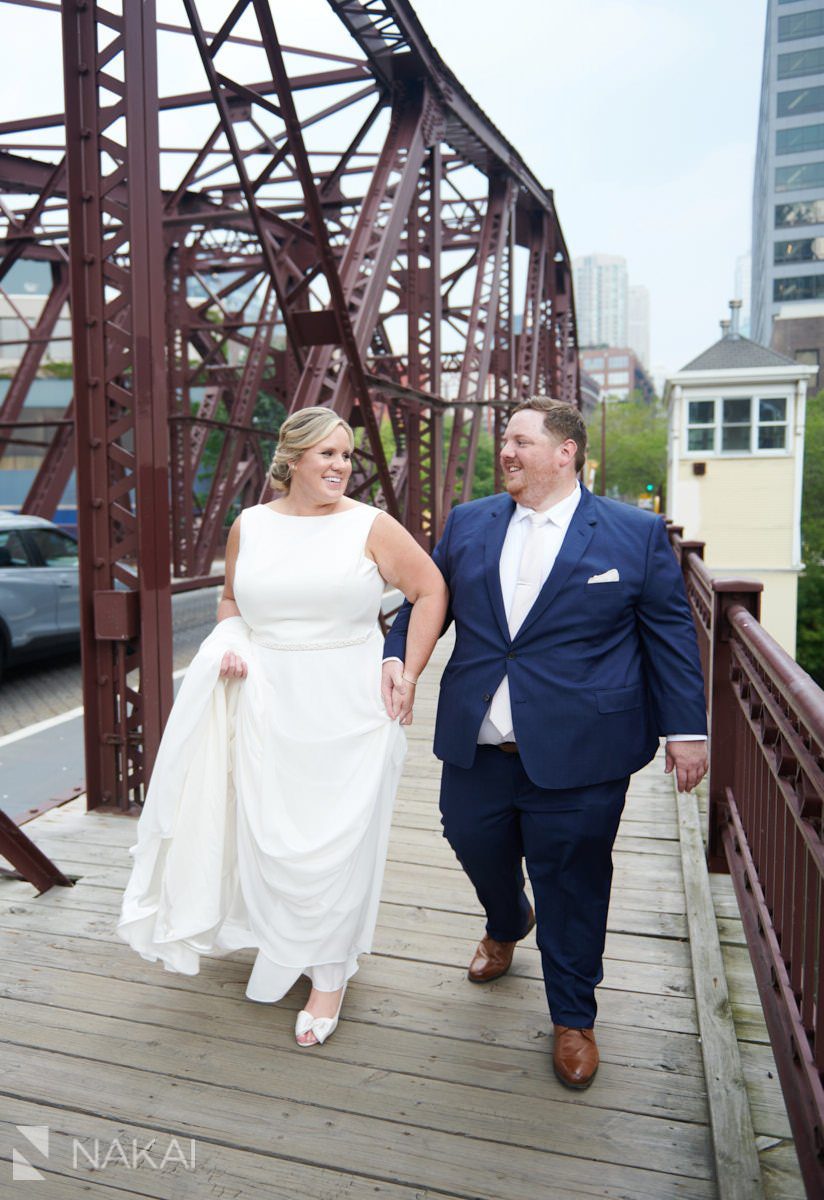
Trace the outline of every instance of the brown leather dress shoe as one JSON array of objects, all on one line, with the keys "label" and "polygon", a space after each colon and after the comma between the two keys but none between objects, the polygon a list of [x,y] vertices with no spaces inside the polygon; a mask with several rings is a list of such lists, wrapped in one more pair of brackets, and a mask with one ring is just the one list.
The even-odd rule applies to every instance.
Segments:
[{"label": "brown leather dress shoe", "polygon": [[[516,941],[504,942],[498,941],[486,935],[482,939],[477,948],[468,970],[468,979],[475,983],[486,983],[503,976],[511,966]],[[534,911],[530,908],[527,928],[522,937],[526,937],[535,925]]]},{"label": "brown leather dress shoe", "polygon": [[580,1029],[555,1024],[554,1033],[553,1066],[556,1077],[567,1087],[576,1090],[583,1090],[589,1087],[593,1080],[599,1066],[599,1055],[593,1029]]}]

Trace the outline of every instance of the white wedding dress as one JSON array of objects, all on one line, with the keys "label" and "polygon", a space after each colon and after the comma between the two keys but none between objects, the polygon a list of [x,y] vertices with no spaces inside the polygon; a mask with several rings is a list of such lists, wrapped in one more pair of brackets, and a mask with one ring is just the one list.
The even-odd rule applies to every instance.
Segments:
[{"label": "white wedding dress", "polygon": [[[133,869],[123,899],[117,933],[145,958],[178,972],[196,974],[201,955],[223,955],[248,946],[258,950],[246,993],[250,999],[275,1002],[305,973],[320,990],[335,991],[357,970],[357,955],[370,950],[377,913],[394,798],[407,746],[402,729],[386,713],[379,694],[383,640],[377,622],[384,584],[376,566],[363,552],[377,510],[360,504],[324,517],[294,517],[260,505],[243,511],[234,587],[241,616],[220,622],[202,645],[185,676],[164,733],[137,831]],[[225,650],[236,650],[249,664],[246,680],[224,681],[218,675]]]}]

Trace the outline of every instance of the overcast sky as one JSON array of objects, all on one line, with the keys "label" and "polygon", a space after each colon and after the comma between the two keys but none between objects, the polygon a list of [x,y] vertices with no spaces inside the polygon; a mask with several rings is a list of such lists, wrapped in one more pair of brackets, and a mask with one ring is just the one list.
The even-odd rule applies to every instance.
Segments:
[{"label": "overcast sky", "polygon": [[[414,8],[440,54],[545,185],[552,188],[571,255],[601,252],[626,256],[631,282],[648,285],[652,301],[652,363],[674,371],[719,337],[718,324],[733,293],[735,258],[749,249],[751,196],[766,0],[413,0]],[[58,20],[54,14],[0,4],[0,17],[7,35],[0,39],[0,110],[6,118],[62,109]],[[281,38],[311,45],[318,0],[279,0],[273,5]],[[182,18],[180,0],[161,0],[162,15]],[[161,76],[176,61],[161,48]],[[205,0],[203,7],[227,12],[224,0]]]},{"label": "overcast sky", "polygon": [[441,55],[546,186],[552,188],[571,255],[599,252],[624,255],[631,281],[650,288],[652,311],[652,363],[675,371],[720,336],[719,323],[733,294],[735,258],[750,249],[752,187],[766,0],[418,0],[413,0],[416,12]]}]

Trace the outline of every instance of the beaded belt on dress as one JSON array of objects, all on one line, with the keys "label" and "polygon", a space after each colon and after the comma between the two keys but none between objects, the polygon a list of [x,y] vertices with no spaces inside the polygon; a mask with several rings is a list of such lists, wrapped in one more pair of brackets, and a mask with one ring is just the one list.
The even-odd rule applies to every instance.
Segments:
[{"label": "beaded belt on dress", "polygon": [[256,644],[269,649],[290,651],[295,650],[321,650],[342,648],[362,644],[367,641],[374,631],[370,631],[364,635],[356,637],[322,642],[276,642],[262,637],[253,632],[251,634],[251,640]]}]

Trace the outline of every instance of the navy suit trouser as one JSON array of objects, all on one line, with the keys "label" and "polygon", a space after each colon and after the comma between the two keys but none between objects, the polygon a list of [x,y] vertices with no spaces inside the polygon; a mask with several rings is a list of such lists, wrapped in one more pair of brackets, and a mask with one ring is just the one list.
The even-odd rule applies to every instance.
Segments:
[{"label": "navy suit trouser", "polygon": [[626,778],[575,789],[541,789],[530,780],[518,755],[505,753],[493,747],[479,746],[472,766],[466,769],[443,763],[440,805],[445,835],[474,886],[487,915],[487,935],[498,941],[515,941],[525,934],[529,913],[523,868],[524,859],[532,886],[546,993],[553,1022],[576,1028],[592,1028],[596,1014],[595,988],[603,977],[602,963],[612,876],[612,851],[630,779]]}]

